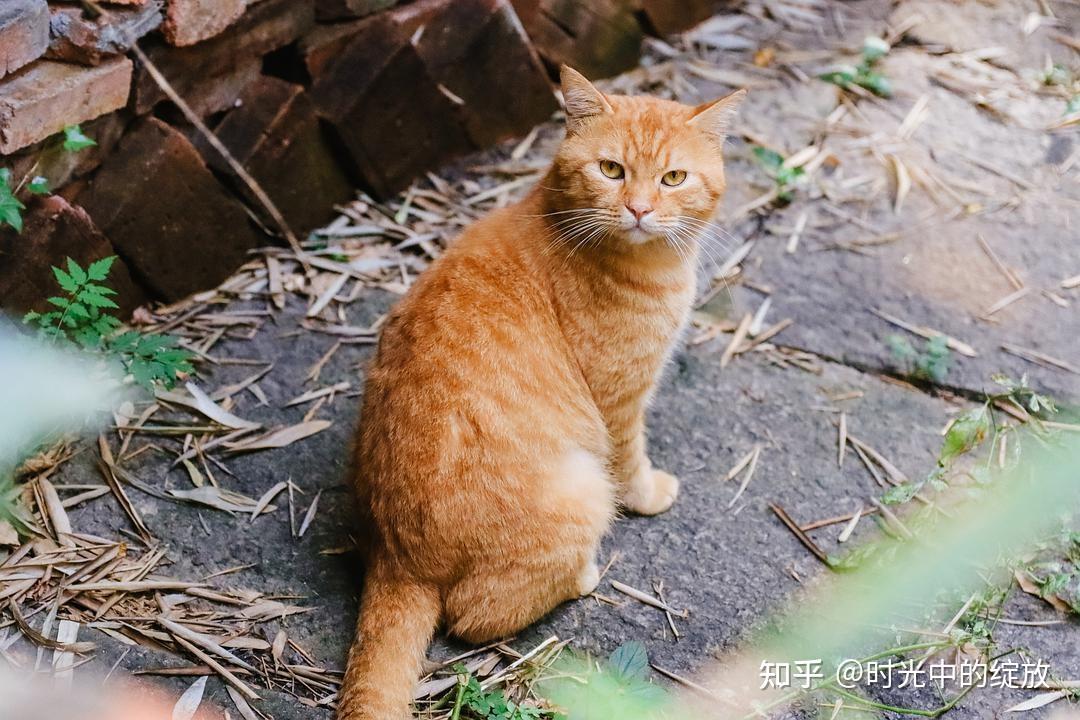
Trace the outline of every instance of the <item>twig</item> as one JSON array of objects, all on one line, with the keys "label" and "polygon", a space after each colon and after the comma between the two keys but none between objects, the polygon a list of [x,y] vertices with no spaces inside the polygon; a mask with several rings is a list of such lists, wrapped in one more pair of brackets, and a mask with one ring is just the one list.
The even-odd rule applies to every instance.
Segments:
[{"label": "twig", "polygon": [[792,519],[785,510],[775,503],[770,502],[769,507],[774,513],[788,528],[805,547],[822,563],[831,568],[831,565],[827,556],[817,545]]}]

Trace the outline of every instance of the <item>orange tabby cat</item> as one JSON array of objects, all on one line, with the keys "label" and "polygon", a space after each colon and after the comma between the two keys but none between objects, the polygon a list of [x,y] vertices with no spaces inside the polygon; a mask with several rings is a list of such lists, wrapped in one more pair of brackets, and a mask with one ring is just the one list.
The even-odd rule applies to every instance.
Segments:
[{"label": "orange tabby cat", "polygon": [[678,479],[652,467],[645,448],[644,412],[674,342],[686,322],[694,295],[697,245],[725,189],[721,150],[727,126],[744,91],[695,108],[648,97],[605,96],[576,71],[562,68],[568,134],[544,180],[516,206],[499,210],[470,226],[420,278],[388,318],[367,380],[357,452],[357,490],[373,536],[357,632],[339,700],[341,720],[401,720],[409,715],[410,698],[429,640],[440,621],[454,635],[476,644],[510,636],[565,601],[591,592],[600,580],[596,558],[599,542],[620,508],[648,516],[668,510],[678,493]]}]

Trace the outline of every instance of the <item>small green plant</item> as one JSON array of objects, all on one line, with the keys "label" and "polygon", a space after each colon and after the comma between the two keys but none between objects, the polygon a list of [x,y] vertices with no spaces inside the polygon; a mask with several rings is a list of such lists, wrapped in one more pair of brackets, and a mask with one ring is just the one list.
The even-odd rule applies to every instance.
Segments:
[{"label": "small green plant", "polygon": [[451,718],[467,718],[479,720],[544,720],[554,717],[552,712],[533,705],[520,704],[508,699],[503,691],[498,689],[490,690],[484,689],[473,675],[469,674],[461,664],[454,668],[459,674],[459,680]]},{"label": "small green plant", "polygon": [[577,657],[562,665],[552,681],[541,680],[542,693],[560,709],[559,720],[607,720],[611,718],[637,718],[647,720],[664,717],[672,699],[664,689],[648,681],[649,661],[645,647],[639,642],[631,641],[619,647],[604,661],[598,663],[588,658]]},{"label": "small green plant", "polygon": [[1072,80],[1072,76],[1068,68],[1061,64],[1048,61],[1046,65],[1040,72],[1038,76],[1040,82],[1045,86],[1067,86],[1071,84]]},{"label": "small green plant", "polygon": [[70,343],[83,350],[118,359],[135,382],[147,389],[152,389],[155,384],[172,387],[180,375],[193,372],[191,352],[178,346],[178,340],[169,336],[128,331],[120,332],[122,323],[107,311],[118,308],[112,297],[117,293],[105,284],[116,256],[110,256],[97,261],[84,268],[68,257],[65,269],[51,268],[63,294],[47,298],[47,302],[56,309],[44,313],[30,312],[23,317],[23,323],[36,326],[40,337],[56,342]]},{"label": "small green plant", "polygon": [[952,360],[947,338],[941,334],[926,340],[922,350],[917,350],[906,337],[894,334],[887,338],[888,345],[893,356],[907,375],[918,380],[939,383],[944,381],[950,368]]},{"label": "small green plant", "polygon": [[97,145],[96,141],[84,134],[79,125],[64,127],[63,132],[64,139],[62,145],[64,149],[70,152],[77,152]]},{"label": "small green plant", "polygon": [[21,233],[23,225],[22,211],[26,207],[16,196],[11,184],[11,174],[9,168],[0,168],[0,226],[7,225]]},{"label": "small green plant", "polygon": [[819,75],[820,79],[838,86],[844,89],[848,89],[853,86],[859,86],[881,97],[891,97],[892,89],[890,80],[874,69],[880,59],[887,55],[890,49],[889,45],[880,38],[871,36],[866,38],[863,45],[861,62],[856,66],[840,66],[833,70]]},{"label": "small green plant", "polygon": [[1066,105],[1064,114],[1069,115],[1075,113],[1080,112],[1080,94],[1076,94],[1069,99]]},{"label": "small green plant", "polygon": [[785,158],[779,153],[773,150],[759,146],[753,148],[754,157],[776,184],[777,198],[782,203],[789,203],[793,198],[794,189],[805,179],[806,173],[802,167],[789,167],[785,165]]},{"label": "small green plant", "polygon": [[[13,187],[10,168],[0,168],[0,228],[7,225],[20,234],[23,227],[22,211],[26,208],[17,196],[22,188],[22,183]],[[66,152],[77,152],[98,144],[84,133],[78,125],[63,128],[61,146]],[[29,179],[25,186],[27,192],[34,195],[48,195],[51,191],[47,178],[38,175]],[[38,163],[36,162],[28,175],[36,170]]]}]

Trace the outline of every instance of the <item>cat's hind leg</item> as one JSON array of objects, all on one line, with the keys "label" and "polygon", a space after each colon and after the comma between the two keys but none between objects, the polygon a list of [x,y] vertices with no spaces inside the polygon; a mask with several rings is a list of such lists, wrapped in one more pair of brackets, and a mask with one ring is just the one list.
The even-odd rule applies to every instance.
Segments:
[{"label": "cat's hind leg", "polygon": [[541,479],[535,507],[529,509],[529,518],[511,529],[499,547],[477,559],[471,571],[455,584],[444,597],[445,619],[450,632],[470,642],[481,643],[515,634],[563,602],[591,593],[599,582],[600,574],[596,559],[599,542],[614,516],[616,504],[614,486],[603,463],[585,451],[575,449],[553,465],[548,476]]}]

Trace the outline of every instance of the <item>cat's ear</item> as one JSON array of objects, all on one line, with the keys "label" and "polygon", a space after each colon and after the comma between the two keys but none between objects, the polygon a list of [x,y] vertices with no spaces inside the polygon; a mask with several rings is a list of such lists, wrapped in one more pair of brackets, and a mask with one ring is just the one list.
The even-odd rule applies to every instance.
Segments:
[{"label": "cat's ear", "polygon": [[561,87],[566,109],[568,131],[573,131],[584,119],[612,112],[611,106],[603,94],[598,90],[580,73],[567,65],[563,64],[560,71],[561,79]]},{"label": "cat's ear", "polygon": [[738,108],[746,94],[746,89],[741,89],[719,99],[697,106],[688,124],[696,127],[711,135],[721,144],[725,140],[729,128]]}]

